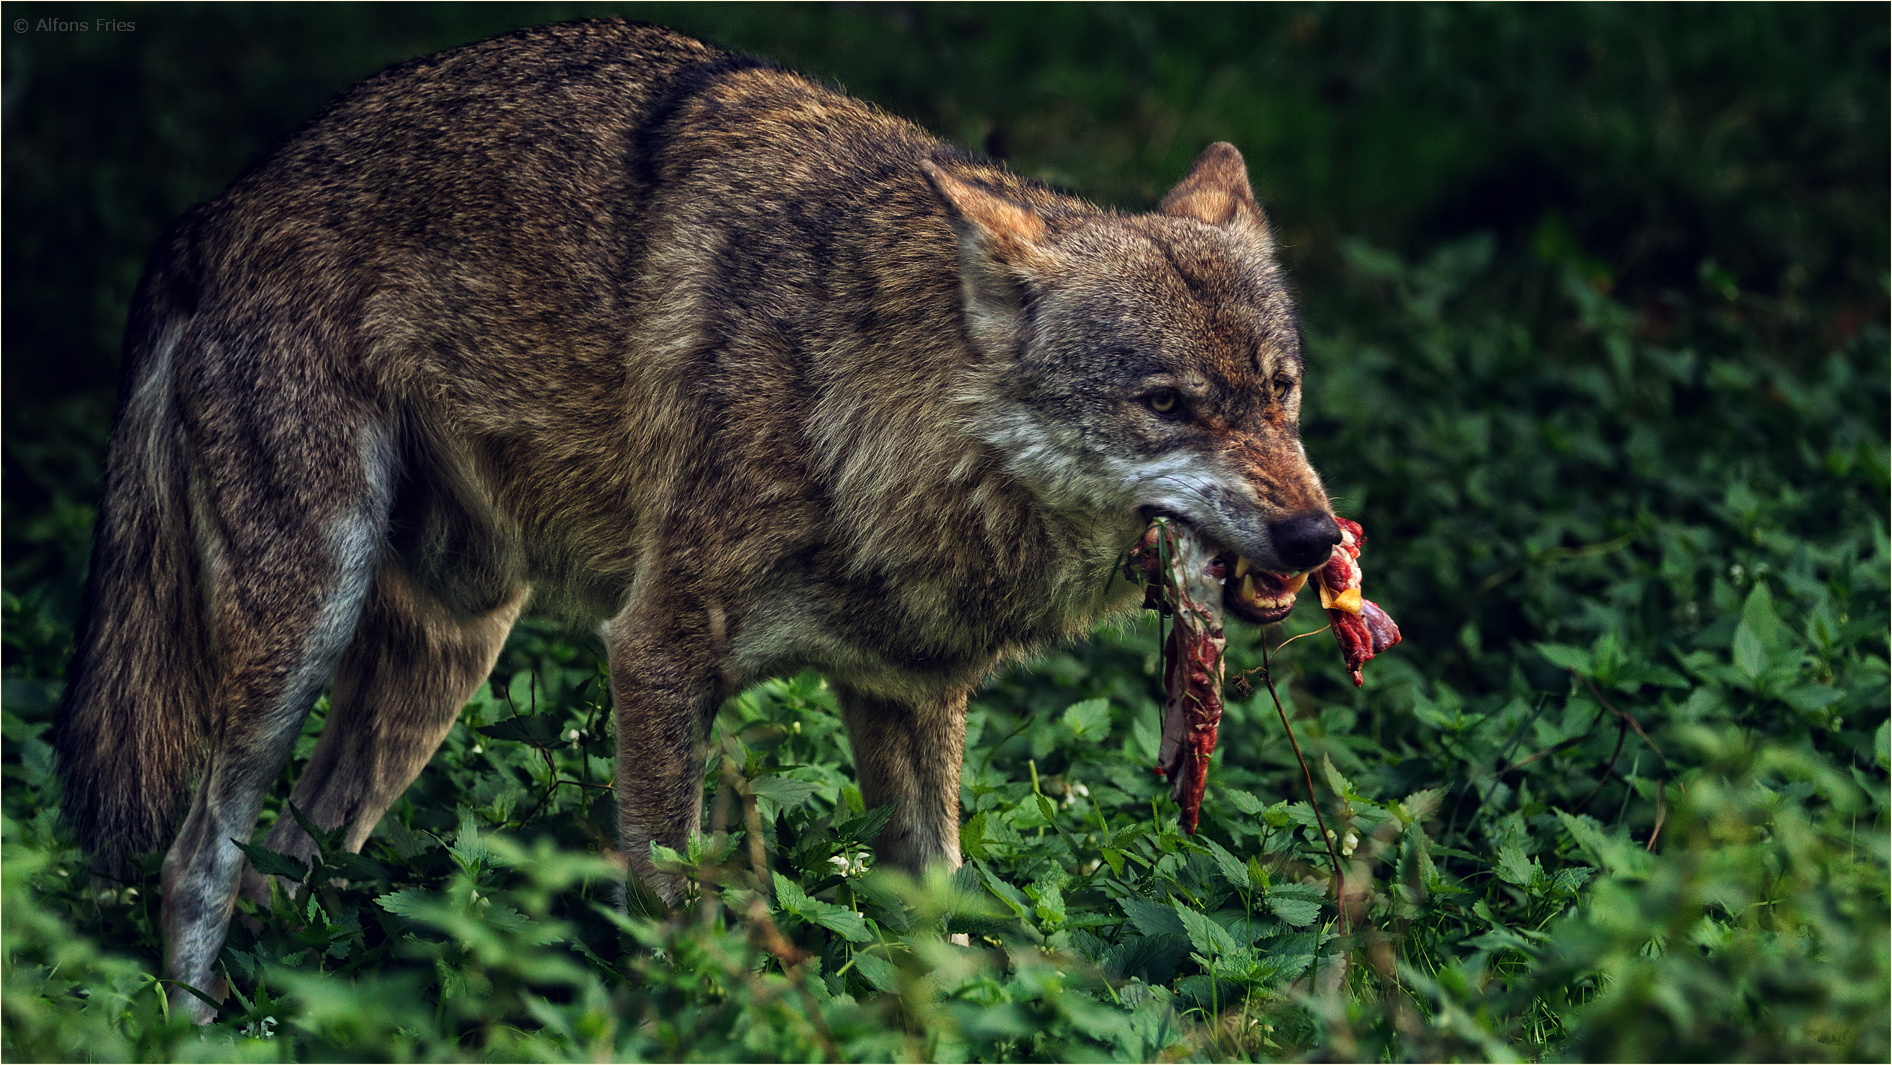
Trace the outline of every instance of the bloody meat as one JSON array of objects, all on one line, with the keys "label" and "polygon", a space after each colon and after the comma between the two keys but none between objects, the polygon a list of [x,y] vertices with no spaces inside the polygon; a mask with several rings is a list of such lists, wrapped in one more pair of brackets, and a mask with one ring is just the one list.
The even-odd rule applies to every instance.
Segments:
[{"label": "bloody meat", "polygon": [[[1174,617],[1174,623],[1163,649],[1165,698],[1162,730],[1156,772],[1170,780],[1172,799],[1180,805],[1183,830],[1194,835],[1223,710],[1224,593],[1236,567],[1187,527],[1165,517],[1154,518],[1130,555],[1131,576],[1146,583],[1145,605]],[[1366,539],[1358,523],[1337,518],[1343,541],[1313,576],[1355,686],[1362,684],[1361,665],[1401,640],[1398,628],[1381,608],[1360,596],[1361,572],[1357,559]],[[1264,573],[1262,579],[1277,591],[1297,592],[1300,583]]]}]

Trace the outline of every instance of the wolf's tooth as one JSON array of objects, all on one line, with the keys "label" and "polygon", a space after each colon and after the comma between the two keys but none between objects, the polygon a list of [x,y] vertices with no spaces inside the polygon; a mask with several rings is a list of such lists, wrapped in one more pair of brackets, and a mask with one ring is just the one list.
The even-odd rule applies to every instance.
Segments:
[{"label": "wolf's tooth", "polygon": [[1251,564],[1247,558],[1238,556],[1235,569],[1235,573],[1238,578],[1247,576],[1251,569]]},{"label": "wolf's tooth", "polygon": [[1240,597],[1244,602],[1253,603],[1259,601],[1259,594],[1256,587],[1254,576],[1250,574],[1246,574],[1241,577]]},{"label": "wolf's tooth", "polygon": [[1289,596],[1297,595],[1307,581],[1307,574],[1299,574],[1287,579],[1287,592]]}]

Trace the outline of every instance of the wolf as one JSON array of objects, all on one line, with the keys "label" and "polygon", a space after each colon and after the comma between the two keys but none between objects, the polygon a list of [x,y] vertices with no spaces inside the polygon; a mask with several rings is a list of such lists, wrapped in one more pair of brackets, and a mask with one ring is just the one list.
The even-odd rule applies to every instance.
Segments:
[{"label": "wolf", "polygon": [[[673,904],[683,885],[651,865],[651,843],[683,848],[700,822],[705,730],[722,702],[756,681],[813,667],[835,688],[868,805],[895,804],[877,852],[895,866],[958,865],[959,779],[968,693],[996,668],[1138,603],[1118,565],[1152,514],[1183,521],[1245,571],[1299,574],[1326,560],[1340,533],[1297,434],[1303,369],[1298,321],[1238,150],[1214,143],[1151,214],[1110,212],[960,152],[905,121],[792,72],[652,26],[612,20],[534,28],[393,67],[350,90],[214,200],[187,212],[155,252],[135,296],[85,609],[55,736],[68,820],[101,869],[163,846],[162,917],[170,979],[209,989],[261,805],[315,699],[332,681],[330,714],[290,801],[354,850],[431,757],[526,608],[602,626],[614,702],[620,835],[634,878]],[[1287,607],[1231,580],[1228,608],[1254,622],[1278,621]],[[309,834],[284,817],[265,845],[293,856],[312,852]],[[204,1020],[211,1008],[176,987],[173,1003]]]}]

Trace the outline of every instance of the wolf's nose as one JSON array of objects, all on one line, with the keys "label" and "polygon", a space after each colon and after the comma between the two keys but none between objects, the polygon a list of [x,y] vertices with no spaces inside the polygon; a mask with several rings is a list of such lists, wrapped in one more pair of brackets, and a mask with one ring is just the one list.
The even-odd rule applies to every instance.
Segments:
[{"label": "wolf's nose", "polygon": [[1308,570],[1324,562],[1341,539],[1341,531],[1332,516],[1323,512],[1304,512],[1275,523],[1270,530],[1275,553],[1283,565],[1293,571]]}]

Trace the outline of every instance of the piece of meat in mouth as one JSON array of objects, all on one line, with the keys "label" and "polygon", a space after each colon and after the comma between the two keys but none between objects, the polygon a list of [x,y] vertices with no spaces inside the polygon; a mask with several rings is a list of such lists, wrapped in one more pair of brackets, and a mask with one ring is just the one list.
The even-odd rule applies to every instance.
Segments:
[{"label": "piece of meat in mouth", "polygon": [[[1181,823],[1188,834],[1196,831],[1209,763],[1217,741],[1222,710],[1224,610],[1254,624],[1272,624],[1287,617],[1308,574],[1275,575],[1215,546],[1185,523],[1157,514],[1131,553],[1126,575],[1146,583],[1145,605],[1173,617],[1173,625],[1163,648],[1165,695],[1162,733],[1156,770],[1170,781],[1172,798],[1181,807]],[[1343,540],[1313,573],[1352,680],[1360,686],[1362,663],[1401,640],[1399,631],[1385,611],[1360,596],[1361,574],[1357,559],[1366,538],[1359,524],[1337,517]]]}]

